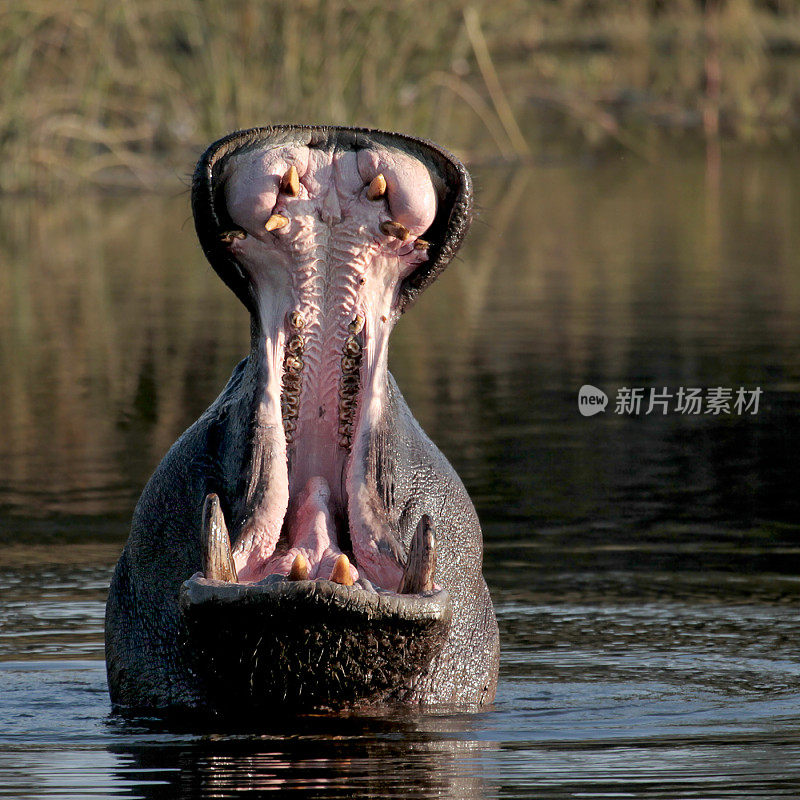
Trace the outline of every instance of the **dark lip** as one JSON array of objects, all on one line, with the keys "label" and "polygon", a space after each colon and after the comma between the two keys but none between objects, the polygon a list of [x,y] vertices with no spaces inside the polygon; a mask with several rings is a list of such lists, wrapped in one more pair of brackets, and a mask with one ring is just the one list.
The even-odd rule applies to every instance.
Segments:
[{"label": "dark lip", "polygon": [[383,590],[371,592],[356,585],[348,586],[321,579],[300,581],[278,580],[263,580],[256,583],[235,583],[208,579],[197,573],[182,584],[179,596],[180,607],[184,613],[205,607],[234,609],[246,605],[252,608],[260,605],[286,608],[300,615],[306,610],[312,619],[319,612],[324,612],[321,616],[328,617],[333,612],[377,621],[382,619],[386,621],[433,622],[448,624],[452,616],[452,600],[446,588],[423,594],[404,594]]},{"label": "dark lip", "polygon": [[237,131],[210,145],[197,164],[192,182],[192,206],[197,234],[206,257],[214,269],[251,312],[255,311],[249,278],[219,239],[221,234],[232,226],[223,203],[217,201],[220,188],[220,178],[226,162],[232,155],[267,144],[293,141],[318,146],[335,143],[358,148],[378,143],[401,148],[421,159],[436,178],[439,212],[424,238],[430,241],[429,260],[407,277],[400,288],[397,313],[403,313],[438,276],[455,255],[470,225],[472,214],[472,185],[470,176],[463,164],[452,154],[432,142],[403,134],[357,127],[294,125],[277,125]]},{"label": "dark lip", "polygon": [[204,707],[211,713],[254,715],[274,714],[277,708],[297,710],[354,708],[399,701],[416,701],[417,680],[422,680],[430,664],[445,645],[452,621],[452,603],[446,590],[414,595],[372,592],[356,586],[345,586],[324,580],[308,581],[267,580],[254,584],[222,583],[195,575],[181,585],[179,601],[194,670],[204,680]]}]

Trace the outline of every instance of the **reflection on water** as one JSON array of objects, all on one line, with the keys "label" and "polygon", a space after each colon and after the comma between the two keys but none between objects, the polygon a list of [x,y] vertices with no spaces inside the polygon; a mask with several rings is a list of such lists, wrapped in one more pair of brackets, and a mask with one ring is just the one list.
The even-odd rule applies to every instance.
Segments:
[{"label": "reflection on water", "polygon": [[[800,269],[796,157],[726,155],[715,192],[700,160],[687,156],[651,166],[630,160],[477,173],[480,212],[462,256],[401,323],[393,339],[392,368],[420,422],[452,460],[476,501],[486,536],[485,571],[496,601],[503,648],[499,703],[486,713],[265,720],[259,731],[176,729],[110,718],[101,656],[104,590],[141,487],[174,438],[213,400],[247,345],[246,314],[201,259],[185,197],[0,203],[0,406],[5,414],[0,456],[0,796],[234,797],[244,792],[279,790],[309,797],[793,797],[800,782],[799,519]],[[613,395],[622,387],[762,387],[758,415],[617,415]],[[585,419],[577,411],[577,389],[589,382],[613,398],[606,413]]]},{"label": "reflection on water", "polygon": [[151,747],[124,748],[118,755],[134,768],[145,771],[175,770],[173,786],[179,785],[185,796],[233,797],[251,791],[277,791],[311,797],[322,791],[326,797],[407,797],[423,799],[433,797],[456,798],[478,798],[486,796],[487,787],[481,771],[480,757],[485,749],[480,743],[459,738],[473,725],[460,717],[433,719],[398,718],[372,721],[361,719],[317,719],[280,725],[281,734],[233,735],[214,734],[202,737],[184,754],[176,771],[174,754]]}]

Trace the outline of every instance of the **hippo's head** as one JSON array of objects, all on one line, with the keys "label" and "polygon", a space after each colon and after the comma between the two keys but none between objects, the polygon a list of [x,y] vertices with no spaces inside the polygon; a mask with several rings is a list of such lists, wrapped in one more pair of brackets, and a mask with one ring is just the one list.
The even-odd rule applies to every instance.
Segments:
[{"label": "hippo's head", "polygon": [[[211,146],[197,164],[191,197],[197,231],[208,261],[251,313],[251,351],[217,401],[174,447],[140,501],[134,533],[165,516],[150,509],[163,501],[161,483],[175,483],[173,463],[183,462],[195,508],[180,507],[194,533],[184,565],[173,567],[180,587],[175,627],[185,633],[178,653],[192,679],[189,693],[214,709],[341,705],[393,701],[482,702],[492,697],[496,675],[496,625],[481,570],[481,535],[473,507],[454,471],[414,421],[387,369],[388,338],[396,320],[452,259],[470,223],[471,193],[469,174],[455,158],[431,143],[401,135],[353,128],[279,126],[234,133]],[[129,543],[129,559],[139,552]]]}]

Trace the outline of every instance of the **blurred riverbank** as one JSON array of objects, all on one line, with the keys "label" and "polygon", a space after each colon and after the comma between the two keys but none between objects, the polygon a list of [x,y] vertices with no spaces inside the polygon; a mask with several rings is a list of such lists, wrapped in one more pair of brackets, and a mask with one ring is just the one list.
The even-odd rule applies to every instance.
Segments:
[{"label": "blurred riverbank", "polygon": [[800,7],[789,0],[661,0],[657,2],[476,0],[472,3],[380,2],[373,0],[295,0],[291,3],[205,0],[177,0],[167,5],[150,0],[45,0],[0,10],[0,147],[2,192],[49,192],[77,186],[119,190],[163,190],[187,182],[193,163],[206,144],[233,129],[277,122],[352,124],[401,130],[441,141],[470,162],[540,160],[610,147],[655,160],[666,143],[734,139],[756,147],[791,142],[800,124]]}]

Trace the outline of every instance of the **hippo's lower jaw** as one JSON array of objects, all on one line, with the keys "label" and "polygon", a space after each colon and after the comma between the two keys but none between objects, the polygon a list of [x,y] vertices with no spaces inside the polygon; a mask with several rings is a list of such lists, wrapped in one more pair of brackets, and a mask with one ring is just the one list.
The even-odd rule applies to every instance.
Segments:
[{"label": "hippo's lower jaw", "polygon": [[308,708],[353,706],[379,703],[420,701],[420,688],[415,684],[445,643],[451,619],[450,596],[443,590],[421,595],[402,595],[322,580],[292,581],[277,575],[253,585],[212,581],[196,575],[181,587],[180,602],[197,668],[206,690],[205,707],[210,710],[229,714],[233,708],[256,714],[279,707]]},{"label": "hippo's lower jaw", "polygon": [[[184,619],[195,666],[206,690],[205,709],[227,713],[236,708],[257,713],[268,707],[336,707],[393,702],[420,701],[419,680],[445,642],[452,618],[452,605],[448,591],[434,587],[435,543],[430,517],[423,516],[414,535],[398,592],[375,587],[367,577],[352,579],[353,568],[344,554],[338,556],[329,579],[309,580],[309,561],[298,552],[287,575],[276,572],[256,582],[238,583],[224,520],[216,495],[209,495],[204,506],[202,532],[205,572],[195,574],[181,586],[179,606]],[[271,559],[265,563],[286,563],[285,559]]]}]

